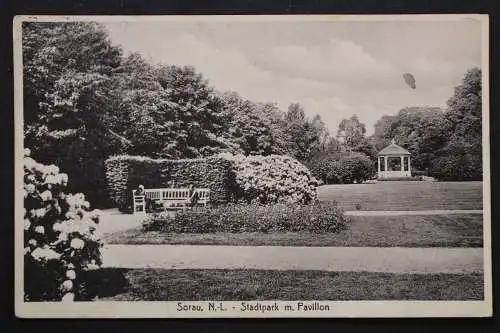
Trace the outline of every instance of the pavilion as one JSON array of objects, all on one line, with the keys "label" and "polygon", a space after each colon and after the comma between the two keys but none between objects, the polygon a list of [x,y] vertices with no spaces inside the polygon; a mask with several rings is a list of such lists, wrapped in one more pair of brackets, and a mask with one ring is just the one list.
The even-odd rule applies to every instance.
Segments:
[{"label": "pavilion", "polygon": [[391,144],[381,150],[378,154],[378,179],[405,178],[411,178],[410,152],[395,143],[394,138],[391,142]]}]

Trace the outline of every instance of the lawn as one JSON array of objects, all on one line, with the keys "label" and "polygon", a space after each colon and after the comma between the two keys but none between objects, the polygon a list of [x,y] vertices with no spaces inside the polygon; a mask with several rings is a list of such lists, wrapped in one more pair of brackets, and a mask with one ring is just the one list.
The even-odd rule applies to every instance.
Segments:
[{"label": "lawn", "polygon": [[356,210],[356,204],[360,204],[360,210],[403,210],[470,209],[482,209],[482,182],[429,182],[407,181],[392,181],[390,182],[381,182],[370,184],[330,185],[325,185],[318,188],[318,192],[320,200],[325,201],[337,201],[340,207],[347,211],[352,210]]},{"label": "lawn", "polygon": [[226,301],[249,300],[448,300],[483,300],[483,276],[479,274],[398,274],[355,272],[249,270],[187,270],[141,269],[128,270],[122,269],[107,269],[100,272],[100,276],[93,285],[95,294],[101,301],[172,301],[187,300],[191,301],[214,300]]},{"label": "lawn", "polygon": [[356,246],[379,247],[483,247],[482,215],[423,215],[421,216],[352,216],[349,229],[338,233],[315,234],[307,232],[257,233],[170,234],[153,231],[145,232],[137,228],[105,235],[105,242],[112,244],[170,244],[211,245],[298,246]]}]

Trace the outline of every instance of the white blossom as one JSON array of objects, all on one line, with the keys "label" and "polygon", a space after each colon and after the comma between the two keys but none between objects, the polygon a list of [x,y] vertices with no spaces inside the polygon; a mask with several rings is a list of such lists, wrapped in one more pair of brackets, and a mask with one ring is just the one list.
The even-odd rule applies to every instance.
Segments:
[{"label": "white blossom", "polygon": [[36,232],[40,234],[44,234],[45,232],[45,230],[44,226],[39,225],[35,227],[35,232]]},{"label": "white blossom", "polygon": [[24,166],[28,169],[33,169],[38,164],[35,160],[30,157],[25,157],[24,160]]},{"label": "white blossom", "polygon": [[46,209],[44,208],[40,208],[35,210],[35,217],[41,218],[45,216],[46,212]]},{"label": "white blossom", "polygon": [[67,270],[66,273],[66,277],[71,280],[74,280],[76,278],[76,274],[74,270]]},{"label": "white blossom", "polygon": [[52,192],[48,190],[45,191],[40,194],[41,199],[44,201],[48,201],[52,199]]},{"label": "white blossom", "polygon": [[48,247],[46,247],[42,248],[38,247],[31,252],[32,257],[39,261],[43,259],[47,260],[58,259],[60,258],[61,254],[60,254],[53,250]]},{"label": "white blossom", "polygon": [[46,184],[57,184],[58,182],[58,178],[55,176],[50,174],[46,176],[45,181]]},{"label": "white blossom", "polygon": [[60,174],[59,175],[59,179],[61,184],[64,184],[68,182],[68,178],[67,174],[63,173],[62,173]]},{"label": "white blossom", "polygon": [[70,246],[75,249],[82,249],[84,246],[84,241],[78,238],[75,238],[71,240]]},{"label": "white blossom", "polygon": [[28,184],[26,185],[25,186],[25,190],[30,194],[34,193],[35,192],[35,188],[36,189],[34,184]]},{"label": "white blossom", "polygon": [[66,280],[62,283],[61,287],[63,291],[68,291],[72,290],[73,286],[73,282],[70,280]]},{"label": "white blossom", "polygon": [[73,302],[74,300],[74,293],[67,293],[62,297],[62,301],[65,302]]}]

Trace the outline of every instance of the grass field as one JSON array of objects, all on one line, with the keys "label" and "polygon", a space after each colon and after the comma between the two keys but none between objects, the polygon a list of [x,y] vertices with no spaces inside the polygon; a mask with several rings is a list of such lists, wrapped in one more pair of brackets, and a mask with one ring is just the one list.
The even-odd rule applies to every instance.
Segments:
[{"label": "grass field", "polygon": [[260,233],[224,233],[202,234],[169,234],[152,231],[145,232],[138,228],[106,235],[105,242],[112,244],[162,244],[207,245],[249,245],[260,246],[264,245],[287,246],[337,246],[400,247],[482,247],[483,243],[482,236],[482,215],[426,215],[422,216],[353,216],[348,230],[335,234],[314,234],[306,232]]},{"label": "grass field", "polygon": [[119,269],[106,269],[96,282],[94,291],[100,301],[178,301],[187,300],[191,301],[214,300],[228,301],[247,300],[448,300],[483,300],[483,276],[479,274],[458,275],[452,274],[396,274],[356,272],[292,271],[242,270],[186,270],[140,269],[131,270]]},{"label": "grass field", "polygon": [[406,181],[393,181],[391,182],[381,182],[370,184],[332,185],[325,185],[318,188],[318,194],[321,201],[337,201],[340,207],[346,210],[356,210],[356,203],[361,205],[360,210],[413,210],[460,209],[482,209],[482,182],[428,182]]}]

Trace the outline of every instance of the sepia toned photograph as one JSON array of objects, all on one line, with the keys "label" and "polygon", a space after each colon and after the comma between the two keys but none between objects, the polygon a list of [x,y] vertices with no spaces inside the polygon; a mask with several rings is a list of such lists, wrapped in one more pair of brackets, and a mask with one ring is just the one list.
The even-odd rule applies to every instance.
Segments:
[{"label": "sepia toned photograph", "polygon": [[264,16],[17,16],[14,21],[16,193],[16,316],[27,318],[110,317],[136,318],[277,317],[484,317],[492,314],[490,227],[488,15]]}]

